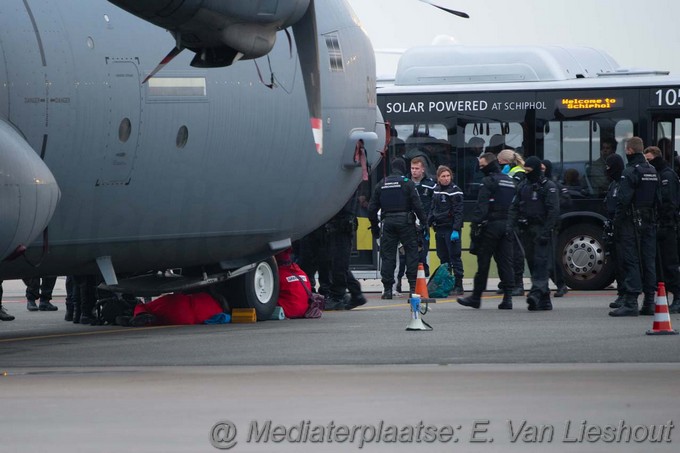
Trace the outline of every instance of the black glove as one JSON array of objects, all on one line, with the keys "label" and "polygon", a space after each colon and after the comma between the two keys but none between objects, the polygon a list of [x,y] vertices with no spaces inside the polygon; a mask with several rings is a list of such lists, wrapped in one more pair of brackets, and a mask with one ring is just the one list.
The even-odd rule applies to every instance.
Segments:
[{"label": "black glove", "polygon": [[371,226],[370,228],[372,235],[374,239],[379,239],[380,235],[380,228],[377,226]]}]

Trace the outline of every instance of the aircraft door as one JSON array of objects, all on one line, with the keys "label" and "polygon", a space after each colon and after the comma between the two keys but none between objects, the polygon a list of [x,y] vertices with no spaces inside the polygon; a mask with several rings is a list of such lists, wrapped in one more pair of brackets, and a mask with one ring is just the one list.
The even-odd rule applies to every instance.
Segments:
[{"label": "aircraft door", "polygon": [[131,59],[116,59],[108,58],[108,65],[108,116],[107,131],[103,153],[103,160],[97,185],[127,185],[131,180],[137,153],[140,131],[141,99],[141,84],[138,67],[135,61]]},{"label": "aircraft door", "polygon": [[677,156],[677,152],[680,148],[680,118],[672,118],[665,114],[664,117],[656,117],[653,121],[653,142],[649,145],[654,145],[659,147],[663,153],[664,158],[677,172],[677,168],[680,164],[680,160]]}]

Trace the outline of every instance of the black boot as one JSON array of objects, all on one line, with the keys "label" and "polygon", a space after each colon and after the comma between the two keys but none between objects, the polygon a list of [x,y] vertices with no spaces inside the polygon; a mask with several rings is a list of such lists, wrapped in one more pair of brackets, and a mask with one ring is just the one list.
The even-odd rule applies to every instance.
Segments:
[{"label": "black boot", "polygon": [[645,294],[644,297],[642,306],[640,310],[639,314],[645,316],[653,316],[655,312],[655,296],[652,292],[652,294]]},{"label": "black boot", "polygon": [[64,318],[64,320],[68,322],[72,322],[74,318],[74,311],[73,304],[67,304],[66,306],[66,310]]},{"label": "black boot", "polygon": [[673,296],[673,300],[670,306],[669,307],[669,313],[674,314],[680,313],[680,293],[674,293]]},{"label": "black boot", "polygon": [[0,320],[3,321],[11,321],[15,319],[15,317],[7,312],[5,308],[1,305],[0,306]]},{"label": "black boot", "polygon": [[386,300],[391,300],[393,297],[392,289],[390,288],[385,288],[381,296],[381,299]]},{"label": "black boot", "polygon": [[609,304],[609,308],[615,309],[620,307],[623,305],[623,301],[625,296],[623,293],[620,293],[614,301]]},{"label": "black boot", "polygon": [[57,311],[58,307],[50,303],[50,301],[48,300],[41,299],[38,307],[40,311]]},{"label": "black boot", "polygon": [[563,285],[559,287],[554,294],[554,297],[562,297],[567,294],[569,290],[567,286],[565,285]]},{"label": "black boot", "polygon": [[523,296],[525,291],[523,284],[513,288],[511,294],[513,296]]},{"label": "black boot", "polygon": [[537,306],[537,310],[540,311],[551,311],[553,308],[550,297],[549,293],[542,297]]},{"label": "black boot", "polygon": [[464,290],[462,282],[463,276],[461,275],[459,276],[455,276],[455,285],[451,292],[451,295],[462,295],[464,294]]},{"label": "black boot", "polygon": [[27,300],[27,310],[30,311],[38,311],[39,309],[35,301],[36,300]]},{"label": "black boot", "polygon": [[481,298],[479,294],[474,294],[473,292],[473,294],[467,297],[459,298],[457,298],[457,302],[461,305],[472,308],[479,309],[481,305]]},{"label": "black boot", "polygon": [[608,313],[613,317],[638,317],[638,309],[637,294],[626,294],[624,297],[623,304],[622,306]]},{"label": "black boot", "polygon": [[511,310],[512,308],[512,298],[511,291],[509,291],[505,293],[501,302],[498,306],[498,309],[505,310]]},{"label": "black boot", "polygon": [[80,323],[81,311],[81,307],[79,303],[75,303],[74,306],[73,319],[73,323],[77,324]]}]

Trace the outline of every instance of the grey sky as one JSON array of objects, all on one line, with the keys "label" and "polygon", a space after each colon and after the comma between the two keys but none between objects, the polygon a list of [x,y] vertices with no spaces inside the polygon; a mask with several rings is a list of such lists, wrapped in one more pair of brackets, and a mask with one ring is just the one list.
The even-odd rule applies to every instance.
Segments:
[{"label": "grey sky", "polygon": [[[459,44],[495,45],[499,44],[522,45],[538,44],[571,46],[580,45],[604,49],[622,66],[669,70],[677,76],[680,72],[680,3],[676,0],[435,0],[444,6],[467,12],[472,18],[464,19],[446,13],[416,0],[348,0],[356,12],[376,49],[400,49],[429,44],[439,35],[452,35]],[[378,74],[394,71],[397,57],[378,54]]]}]

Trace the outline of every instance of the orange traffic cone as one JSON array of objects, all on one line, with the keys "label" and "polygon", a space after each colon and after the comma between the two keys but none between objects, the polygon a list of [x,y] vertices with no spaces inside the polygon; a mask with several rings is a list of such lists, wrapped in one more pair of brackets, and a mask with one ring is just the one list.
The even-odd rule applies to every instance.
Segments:
[{"label": "orange traffic cone", "polygon": [[657,295],[655,301],[655,312],[653,326],[652,330],[646,332],[647,335],[677,335],[678,331],[672,329],[671,324],[668,307],[667,298],[665,290],[665,284],[659,281]]},{"label": "orange traffic cone", "polygon": [[420,294],[421,300],[425,298],[429,298],[429,295],[427,287],[427,281],[425,275],[424,267],[422,263],[419,263],[418,267],[416,284],[415,293]]}]

